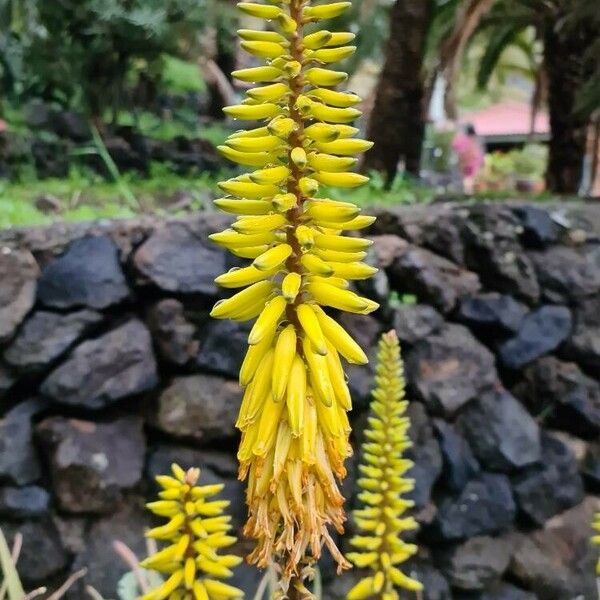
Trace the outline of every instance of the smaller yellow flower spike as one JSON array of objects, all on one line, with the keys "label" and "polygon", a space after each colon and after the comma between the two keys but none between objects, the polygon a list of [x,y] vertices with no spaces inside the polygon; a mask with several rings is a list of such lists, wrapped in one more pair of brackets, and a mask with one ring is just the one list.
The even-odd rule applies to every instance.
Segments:
[{"label": "smaller yellow flower spike", "polygon": [[143,561],[140,566],[164,574],[166,580],[159,587],[142,596],[139,600],[224,600],[242,598],[244,593],[240,590],[219,580],[233,575],[231,569],[243,561],[240,557],[233,555],[219,555],[217,550],[231,546],[237,539],[229,534],[231,517],[223,514],[223,510],[229,505],[229,501],[208,499],[223,490],[223,484],[197,486],[200,470],[196,468],[185,471],[178,465],[172,464],[172,476],[159,476],[155,479],[162,488],[158,501],[147,504],[148,509],[156,515],[166,518],[168,522],[147,532],[148,537],[166,542],[165,547]]},{"label": "smaller yellow flower spike", "polygon": [[[592,526],[593,529],[598,532],[598,535],[594,535],[591,540],[592,544],[596,545],[600,547],[600,511],[595,516]],[[596,574],[600,577],[600,555],[596,567]]]},{"label": "smaller yellow flower spike", "polygon": [[349,543],[357,550],[346,556],[356,567],[370,569],[372,574],[362,579],[347,595],[347,600],[361,600],[371,598],[382,600],[399,600],[396,588],[403,588],[410,591],[419,591],[423,589],[422,584],[404,574],[397,566],[416,553],[418,546],[402,541],[402,532],[418,528],[415,520],[402,514],[415,503],[402,497],[413,489],[414,481],[403,476],[414,464],[401,456],[412,444],[406,433],[410,425],[408,417],[404,415],[408,403],[405,399],[405,384],[399,343],[394,330],[382,335],[379,345],[375,388],[371,405],[372,413],[365,434],[366,440],[362,448],[362,461],[358,468],[362,476],[357,482],[362,491],[358,497],[364,507],[353,512],[355,524],[359,532]]}]

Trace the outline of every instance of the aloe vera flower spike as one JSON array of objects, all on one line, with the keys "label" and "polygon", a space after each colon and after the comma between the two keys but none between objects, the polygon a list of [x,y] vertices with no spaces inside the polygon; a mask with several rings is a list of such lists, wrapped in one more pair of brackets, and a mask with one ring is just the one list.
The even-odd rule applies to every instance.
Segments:
[{"label": "aloe vera flower spike", "polygon": [[242,48],[267,64],[233,72],[235,78],[253,85],[241,104],[223,109],[232,118],[261,122],[258,127],[233,133],[219,150],[226,157],[252,171],[219,184],[226,195],[214,204],[237,218],[227,230],[211,235],[212,240],[252,263],[219,276],[215,281],[225,288],[245,288],[214,306],[212,317],[255,321],[248,338],[249,347],[240,372],[240,384],[245,388],[237,424],[243,435],[239,449],[240,479],[248,479],[247,498],[249,517],[243,532],[257,541],[249,560],[264,568],[272,561],[281,568],[282,581],[304,579],[325,544],[342,569],[350,566],[334,543],[330,528],[342,533],[345,516],[338,482],[347,474],[343,463],[351,453],[347,412],[352,406],[341,359],[358,365],[368,362],[363,350],[324,309],[330,308],[364,314],[377,310],[378,304],[351,291],[349,281],[369,278],[376,270],[363,262],[370,240],[342,235],[342,231],[357,231],[370,225],[375,219],[361,214],[355,204],[318,196],[321,184],[347,188],[363,184],[367,178],[352,171],[356,155],[372,145],[353,136],[359,131],[350,124],[361,114],[354,106],[361,98],[334,88],[348,77],[328,66],[354,53],[353,34],[318,29],[318,21],[339,15],[351,5],[349,1],[311,6],[306,0],[275,1],[267,4],[240,2],[237,6],[246,14],[272,22],[273,30],[239,30]]},{"label": "aloe vera flower spike", "polygon": [[416,529],[417,525],[412,517],[404,516],[405,511],[413,506],[413,502],[402,497],[413,489],[414,481],[404,476],[414,464],[403,457],[403,452],[411,446],[407,433],[410,424],[405,412],[407,405],[404,394],[405,383],[399,343],[394,330],[382,335],[379,345],[376,373],[376,384],[371,405],[372,415],[365,433],[362,461],[359,466],[361,477],[358,481],[358,487],[362,490],[358,497],[363,506],[353,514],[359,534],[353,537],[349,543],[357,550],[346,557],[357,567],[370,569],[371,574],[361,579],[347,595],[347,600],[362,600],[370,598],[381,600],[399,600],[397,587],[414,592],[424,589],[422,584],[404,574],[397,566],[416,553],[417,547],[402,540],[403,532]]},{"label": "aloe vera flower spike", "polygon": [[219,555],[218,551],[235,543],[237,538],[229,535],[231,517],[223,513],[230,501],[210,500],[211,496],[219,493],[223,488],[223,484],[217,484],[201,486],[197,485],[200,474],[200,469],[190,469],[186,472],[180,466],[172,464],[172,475],[163,475],[155,478],[162,489],[158,500],[147,504],[148,509],[156,515],[168,519],[166,524],[156,527],[147,532],[147,537],[166,542],[164,547],[141,563],[142,567],[156,571],[164,575],[165,579],[161,585],[142,596],[139,600],[232,600],[242,598],[244,592],[220,580],[233,576],[231,569],[241,563],[242,559],[235,555]]}]

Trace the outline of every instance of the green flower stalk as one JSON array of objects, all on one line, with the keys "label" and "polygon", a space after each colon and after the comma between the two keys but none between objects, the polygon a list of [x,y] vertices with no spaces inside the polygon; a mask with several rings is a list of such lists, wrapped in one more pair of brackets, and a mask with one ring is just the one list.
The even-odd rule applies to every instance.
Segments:
[{"label": "green flower stalk", "polygon": [[363,184],[368,178],[353,171],[357,155],[373,145],[355,137],[359,130],[351,124],[360,114],[358,96],[335,89],[348,75],[329,66],[353,54],[353,33],[326,31],[318,22],[341,15],[352,3],[334,2],[312,6],[310,0],[271,0],[266,3],[240,2],[237,7],[248,15],[271,22],[268,29],[240,30],[241,48],[267,64],[233,72],[234,78],[257,86],[249,88],[241,104],[224,109],[231,118],[258,122],[258,127],[233,133],[219,149],[222,155],[251,171],[219,184],[226,196],[215,201],[216,206],[237,217],[229,229],[210,235],[211,240],[250,262],[215,279],[222,288],[243,289],[215,305],[210,316],[220,319],[255,320],[248,338],[249,348],[239,374],[244,390],[237,426],[243,434],[239,450],[240,478],[248,480],[247,499],[250,514],[243,533],[257,541],[249,560],[263,568],[274,562],[281,570],[284,593],[290,580],[290,594],[308,598],[308,592],[301,584],[326,545],[341,570],[350,566],[335,544],[331,530],[342,532],[345,516],[339,482],[346,474],[344,462],[350,455],[348,412],[352,406],[342,360],[358,365],[368,362],[364,351],[324,309],[331,308],[365,315],[377,309],[378,304],[353,292],[349,282],[368,278],[377,270],[363,262],[371,240],[342,233],[360,231],[373,223],[374,217],[360,214],[360,208],[351,203],[322,197],[318,189],[324,185],[348,189]]},{"label": "green flower stalk", "polygon": [[397,587],[411,591],[423,590],[422,584],[404,574],[397,566],[416,553],[418,546],[402,541],[403,532],[418,528],[414,518],[403,516],[406,510],[413,506],[413,502],[402,497],[413,489],[414,481],[404,476],[413,465],[412,461],[402,457],[404,451],[412,445],[407,433],[410,423],[405,413],[408,403],[405,399],[405,386],[399,342],[394,330],[382,335],[379,345],[376,384],[371,405],[372,415],[365,433],[366,440],[362,447],[363,455],[359,470],[362,476],[357,482],[362,491],[358,497],[364,507],[353,512],[354,521],[359,532],[349,543],[357,550],[346,556],[357,567],[370,569],[372,574],[363,578],[347,595],[347,600],[360,600],[371,598],[382,600],[398,600]]},{"label": "green flower stalk", "polygon": [[167,518],[168,522],[147,532],[147,537],[164,541],[167,545],[141,563],[142,567],[164,574],[166,579],[160,586],[141,597],[140,600],[230,600],[244,597],[242,591],[219,580],[233,575],[231,568],[243,562],[240,557],[233,555],[219,555],[218,551],[235,543],[237,538],[229,535],[231,517],[223,514],[223,510],[229,505],[229,501],[209,499],[223,489],[223,484],[197,486],[200,469],[190,469],[186,472],[175,463],[172,467],[173,476],[160,476],[156,478],[162,490],[159,494],[159,500],[148,504],[148,509],[158,516]]}]

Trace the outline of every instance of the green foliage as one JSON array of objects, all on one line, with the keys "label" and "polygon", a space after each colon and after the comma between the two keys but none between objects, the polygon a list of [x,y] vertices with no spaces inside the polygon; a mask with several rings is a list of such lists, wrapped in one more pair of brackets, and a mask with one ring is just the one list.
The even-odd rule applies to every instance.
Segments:
[{"label": "green foliage", "polygon": [[175,56],[169,55],[162,56],[163,65],[161,76],[161,80],[164,86],[171,91],[183,93],[192,92],[200,92],[205,90],[206,86],[200,74],[200,70],[196,64],[181,59]]},{"label": "green foliage", "polygon": [[[163,71],[161,64],[166,54],[180,53],[180,34],[194,23],[199,28],[202,24],[202,3],[192,0],[71,0],[49,2],[42,0],[21,0],[28,8],[28,20],[16,18],[11,8],[18,0],[0,0],[0,30],[5,32],[0,39],[0,62],[5,89],[15,97],[40,97],[84,110],[94,116],[100,115],[104,106],[108,105],[116,109],[124,103],[126,78],[136,65],[140,79],[145,82],[160,78]],[[15,52],[13,46],[19,48],[19,53]]]}]

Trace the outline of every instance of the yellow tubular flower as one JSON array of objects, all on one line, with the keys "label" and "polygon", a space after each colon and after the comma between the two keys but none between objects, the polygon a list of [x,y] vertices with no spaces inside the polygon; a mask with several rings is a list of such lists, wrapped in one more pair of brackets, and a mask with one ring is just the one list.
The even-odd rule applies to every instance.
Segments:
[{"label": "yellow tubular flower", "polygon": [[379,345],[375,388],[371,405],[372,415],[365,433],[366,442],[363,448],[363,459],[359,467],[361,475],[357,485],[363,490],[358,496],[364,507],[355,511],[353,516],[359,533],[349,542],[357,550],[346,556],[357,567],[370,569],[373,574],[362,579],[347,595],[347,600],[362,600],[370,598],[381,600],[399,600],[396,588],[403,588],[413,592],[423,590],[422,584],[402,573],[398,566],[417,552],[417,546],[402,541],[402,532],[418,527],[413,518],[401,515],[414,504],[401,496],[413,489],[414,481],[403,476],[412,466],[412,462],[402,457],[403,452],[412,445],[406,433],[410,424],[408,418],[404,415],[407,405],[404,395],[405,384],[399,344],[396,334],[393,330],[382,336]]},{"label": "yellow tubular flower", "polygon": [[341,569],[350,566],[333,542],[330,528],[342,533],[345,516],[338,482],[346,475],[344,460],[351,455],[347,410],[352,408],[341,359],[360,364],[367,362],[365,354],[336,321],[322,310],[321,305],[366,315],[379,305],[352,292],[349,281],[368,278],[375,270],[362,262],[370,240],[343,236],[343,231],[365,228],[373,222],[354,205],[317,196],[320,184],[354,188],[367,179],[351,171],[356,162],[355,156],[371,147],[371,143],[354,137],[359,130],[350,124],[359,116],[357,95],[333,89],[348,78],[330,64],[354,53],[353,34],[323,31],[317,22],[337,16],[349,8],[350,1],[310,6],[310,0],[269,0],[263,3],[241,2],[237,6],[247,14],[270,21],[271,31],[240,30],[243,48],[266,64],[234,72],[233,76],[252,85],[244,101],[224,110],[232,118],[260,121],[253,130],[235,132],[220,148],[221,154],[252,171],[219,184],[227,196],[216,201],[217,206],[238,218],[229,229],[210,238],[240,257],[253,259],[253,264],[220,276],[216,281],[225,288],[245,287],[233,296],[216,304],[211,314],[214,318],[257,319],[248,338],[250,346],[239,377],[245,389],[237,425],[243,434],[239,451],[240,478],[248,480],[247,499],[250,515],[244,531],[257,542],[249,560],[264,568],[273,561],[281,566],[284,580],[293,578],[301,597],[299,578],[303,577],[326,544]]},{"label": "yellow tubular flower", "polygon": [[142,596],[139,600],[218,600],[243,598],[243,591],[217,580],[232,576],[231,568],[237,566],[243,559],[234,555],[219,555],[217,550],[231,546],[237,539],[228,534],[230,517],[222,514],[229,501],[208,499],[222,490],[223,484],[201,486],[197,485],[200,474],[200,469],[190,469],[186,472],[175,463],[172,467],[173,476],[160,476],[156,478],[162,490],[159,494],[160,499],[147,505],[148,509],[155,514],[168,519],[167,524],[155,528],[147,532],[147,537],[165,541],[167,545],[156,553],[142,561],[141,566],[164,574],[164,583]]},{"label": "yellow tubular flower", "polygon": [[[598,535],[594,535],[591,539],[592,543],[600,547],[600,511],[595,516],[594,521],[592,525],[593,529],[598,532]],[[596,566],[596,574],[600,577],[600,556]]]}]

